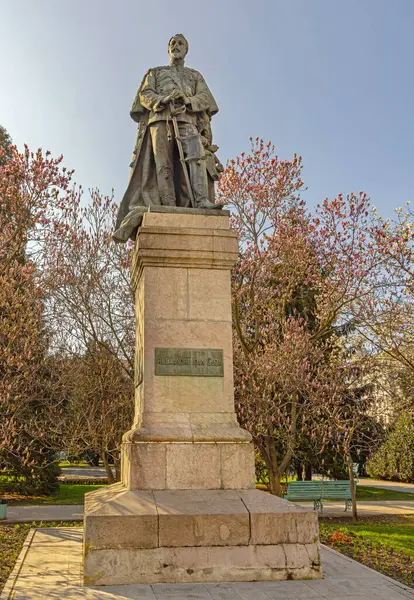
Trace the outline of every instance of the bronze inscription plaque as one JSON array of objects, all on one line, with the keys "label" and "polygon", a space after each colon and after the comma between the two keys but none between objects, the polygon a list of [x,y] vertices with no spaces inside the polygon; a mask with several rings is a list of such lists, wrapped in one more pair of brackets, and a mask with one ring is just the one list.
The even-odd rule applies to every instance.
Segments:
[{"label": "bronze inscription plaque", "polygon": [[224,377],[223,360],[223,350],[213,349],[194,349],[172,348],[155,348],[155,375],[162,376],[170,375],[175,376]]}]

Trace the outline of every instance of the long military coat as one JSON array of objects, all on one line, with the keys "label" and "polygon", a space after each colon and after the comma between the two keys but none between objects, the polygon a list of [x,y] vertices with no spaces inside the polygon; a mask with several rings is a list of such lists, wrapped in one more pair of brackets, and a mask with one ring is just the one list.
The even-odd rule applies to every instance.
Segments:
[{"label": "long military coat", "polygon": [[198,71],[185,67],[164,66],[151,69],[147,72],[137,92],[130,112],[132,119],[138,123],[138,131],[136,144],[129,183],[119,209],[114,237],[115,241],[125,241],[130,237],[135,238],[137,226],[137,220],[130,217],[136,207],[161,205],[157,182],[154,155],[151,138],[148,130],[152,123],[169,118],[169,109],[161,104],[162,98],[168,95],[175,89],[181,90],[188,96],[190,103],[186,111],[179,119],[197,124],[198,119],[203,118],[203,113],[208,119],[218,112],[218,107],[203,77]]}]

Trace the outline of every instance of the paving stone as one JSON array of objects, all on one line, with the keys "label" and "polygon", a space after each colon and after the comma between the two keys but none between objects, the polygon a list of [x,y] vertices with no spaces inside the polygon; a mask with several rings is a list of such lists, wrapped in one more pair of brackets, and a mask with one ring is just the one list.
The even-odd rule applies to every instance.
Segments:
[{"label": "paving stone", "polygon": [[321,598],[320,594],[316,591],[310,588],[305,582],[297,581],[290,581],[288,582],[263,582],[262,585],[268,598],[276,600],[281,599],[291,600],[292,599],[308,599]]},{"label": "paving stone", "polygon": [[211,597],[215,600],[240,600],[240,596],[234,589],[232,583],[218,583],[214,584],[204,584]]},{"label": "paving stone", "polygon": [[353,596],[347,595],[336,596],[335,595],[334,600],[380,600],[378,596],[372,593],[368,592],[367,592],[363,594],[365,595],[357,595],[359,596],[351,595]]},{"label": "paving stone", "polygon": [[211,600],[211,596],[203,584],[156,584],[151,586],[157,600],[179,600],[183,599],[206,600]]},{"label": "paving stone", "polygon": [[238,583],[232,583],[233,588],[237,593],[243,600],[268,600],[268,596],[266,594],[264,589],[260,587],[254,582],[242,582]]},{"label": "paving stone", "polygon": [[374,593],[382,600],[406,600],[409,598],[414,598],[414,592],[409,591],[404,589],[398,585],[389,584],[380,588],[374,588]]},{"label": "paving stone", "polygon": [[[355,580],[347,578],[336,578],[331,580],[341,591],[344,595],[348,594],[350,596],[362,596],[370,592],[374,592],[372,583],[366,583],[372,580]],[[377,582],[378,585],[378,579]]]},{"label": "paving stone", "polygon": [[143,585],[135,584],[137,585],[113,586],[107,586],[104,588],[91,588],[101,595],[98,598],[102,597],[102,593],[104,589],[105,594],[112,594],[115,599],[119,600],[123,599],[134,600],[156,600],[156,596],[151,586],[149,585]]},{"label": "paving stone", "polygon": [[[349,593],[348,586],[338,585],[335,580],[326,580],[312,581],[307,582],[307,584],[311,589],[320,594],[324,598],[329,598],[330,600],[335,597],[341,595],[345,595]],[[322,585],[313,585],[319,583]],[[357,594],[353,593],[354,597]]]}]

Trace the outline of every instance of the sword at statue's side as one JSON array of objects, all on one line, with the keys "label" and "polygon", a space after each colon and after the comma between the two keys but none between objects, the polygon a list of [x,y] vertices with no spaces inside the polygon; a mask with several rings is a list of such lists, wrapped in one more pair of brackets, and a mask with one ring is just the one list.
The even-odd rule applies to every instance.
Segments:
[{"label": "sword at statue's side", "polygon": [[196,207],[193,191],[189,174],[187,162],[185,158],[182,142],[180,135],[176,114],[181,114],[179,113],[185,112],[186,108],[183,104],[183,106],[176,107],[172,101],[170,104],[170,109],[171,119],[173,124],[174,134],[177,144],[179,154],[179,158],[182,165],[183,170],[185,179],[189,194],[191,206],[194,208]]}]

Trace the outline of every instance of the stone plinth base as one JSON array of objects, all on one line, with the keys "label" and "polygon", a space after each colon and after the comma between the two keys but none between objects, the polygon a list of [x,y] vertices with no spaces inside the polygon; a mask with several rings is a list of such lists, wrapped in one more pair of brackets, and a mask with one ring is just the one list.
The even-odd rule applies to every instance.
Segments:
[{"label": "stone plinth base", "polygon": [[135,415],[132,427],[123,437],[122,456],[122,483],[87,494],[85,505],[84,560],[84,581],[86,585],[277,580],[321,578],[317,515],[285,501],[255,489],[254,450],[250,434],[238,426],[234,407],[231,288],[231,269],[238,257],[237,234],[229,227],[229,213],[190,211],[140,212],[134,226],[140,223],[131,268],[132,285],[135,292],[136,325],[135,386]]},{"label": "stone plinth base", "polygon": [[252,442],[242,443],[218,443],[214,442],[192,443],[141,442],[139,443],[124,443],[122,449],[122,480],[125,487],[132,490],[163,490],[186,489],[222,489],[255,488],[254,451]]},{"label": "stone plinth base", "polygon": [[84,585],[117,585],[138,583],[232,581],[253,581],[321,578],[317,514],[286,501],[257,490],[183,490],[131,491],[118,484],[87,494],[85,505],[84,564]]}]

